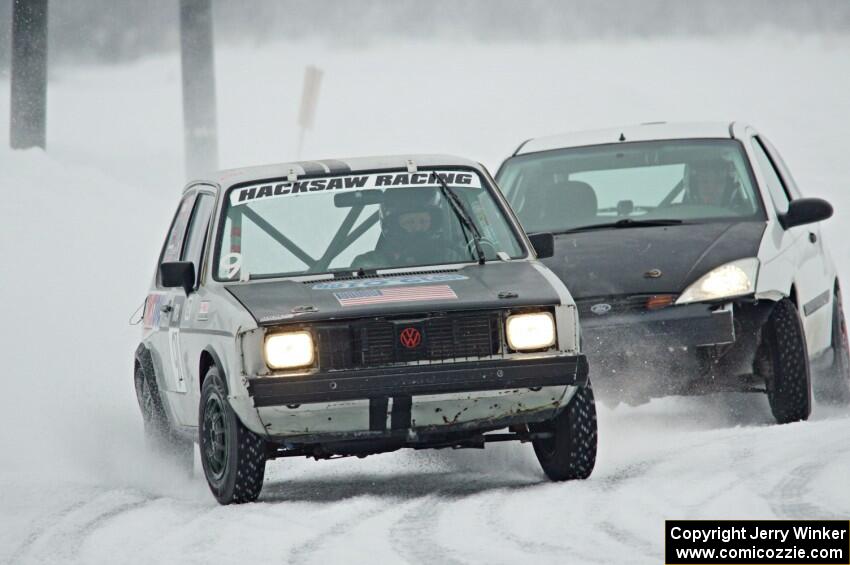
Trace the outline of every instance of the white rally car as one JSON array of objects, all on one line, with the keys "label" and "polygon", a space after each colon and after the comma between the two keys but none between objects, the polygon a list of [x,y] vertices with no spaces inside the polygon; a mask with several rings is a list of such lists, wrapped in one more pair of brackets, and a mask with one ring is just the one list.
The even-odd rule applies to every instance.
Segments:
[{"label": "white rally car", "polygon": [[142,341],[135,355],[135,386],[150,441],[187,466],[192,464],[192,439],[199,442],[203,470],[213,494],[222,503],[252,501],[260,494],[267,459],[290,456],[325,458],[368,455],[400,449],[483,447],[487,441],[531,441],[543,469],[552,480],[581,479],[592,473],[596,452],[596,416],[585,357],[580,352],[576,307],[563,283],[537,259],[552,250],[552,235],[527,238],[482,165],[451,157],[418,156],[313,161],[227,171],[187,185],[166,238],[145,306]]},{"label": "white rally car", "polygon": [[775,147],[749,124],[735,123],[655,123],[537,138],[523,143],[502,165],[496,178],[527,233],[555,233],[555,252],[543,261],[567,284],[578,305],[596,392],[603,398],[639,403],[652,396],[730,391],[766,391],[777,422],[804,420],[810,415],[812,391],[825,401],[850,401],[850,358],[838,276],[818,224],[832,215],[832,207],[822,199],[804,197]]}]

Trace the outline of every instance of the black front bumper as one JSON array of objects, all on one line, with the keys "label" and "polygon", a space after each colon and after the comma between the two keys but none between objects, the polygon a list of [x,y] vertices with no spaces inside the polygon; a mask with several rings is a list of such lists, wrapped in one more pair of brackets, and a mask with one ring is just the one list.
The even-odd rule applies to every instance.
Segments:
[{"label": "black front bumper", "polygon": [[774,303],[770,301],[757,301],[749,297],[724,304],[701,303],[604,315],[585,314],[581,319],[583,347],[592,368],[595,390],[602,397],[641,401],[645,398],[673,394],[699,394],[724,390],[747,390],[753,387],[750,381],[738,377],[752,373],[755,355],[761,339],[761,329],[768,318]]},{"label": "black front bumper", "polygon": [[256,407],[365,399],[394,396],[407,396],[540,387],[566,385],[583,386],[587,383],[588,365],[585,355],[518,359],[506,359],[453,363],[442,363],[344,371],[289,377],[259,377],[248,379],[248,390]]},{"label": "black front bumper", "polygon": [[736,341],[733,313],[730,309],[718,309],[720,305],[702,304],[671,306],[657,310],[645,310],[620,314],[595,315],[591,314],[582,317],[581,324],[585,347],[594,349],[617,350],[641,340],[640,346],[662,345],[666,347],[699,346],[727,344]]}]

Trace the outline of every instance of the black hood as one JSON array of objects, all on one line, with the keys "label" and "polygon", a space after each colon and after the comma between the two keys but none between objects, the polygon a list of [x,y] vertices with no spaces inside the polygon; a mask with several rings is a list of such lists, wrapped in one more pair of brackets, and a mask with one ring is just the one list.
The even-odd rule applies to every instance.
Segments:
[{"label": "black hood", "polygon": [[[484,265],[471,265],[455,271],[439,271],[375,277],[364,277],[302,282],[288,280],[232,284],[225,287],[252,315],[260,325],[271,325],[280,323],[398,315],[409,313],[487,309],[560,304],[559,293],[531,261],[491,262]],[[507,297],[499,298],[499,293],[507,293]]]},{"label": "black hood", "polygon": [[[709,223],[666,226],[593,230],[556,236],[555,255],[543,262],[562,279],[576,300],[591,297],[642,294],[680,293],[690,284],[714,267],[738,259],[757,256],[766,223],[762,222],[736,222],[732,223]],[[658,278],[647,276],[648,272],[657,269],[662,273]]]}]

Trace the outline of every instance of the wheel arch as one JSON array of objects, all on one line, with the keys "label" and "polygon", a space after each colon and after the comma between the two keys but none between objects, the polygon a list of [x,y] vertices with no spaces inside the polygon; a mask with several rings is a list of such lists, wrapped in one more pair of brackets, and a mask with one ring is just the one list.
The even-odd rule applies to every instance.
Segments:
[{"label": "wheel arch", "polygon": [[800,305],[799,305],[795,283],[792,283],[789,290],[788,297],[799,310]]},{"label": "wheel arch", "polygon": [[213,347],[208,346],[201,351],[199,362],[199,367],[198,390],[199,394],[202,389],[205,378],[208,371],[211,367],[215,366],[221,374],[224,385],[229,394],[229,388],[223,364],[220,357]]}]

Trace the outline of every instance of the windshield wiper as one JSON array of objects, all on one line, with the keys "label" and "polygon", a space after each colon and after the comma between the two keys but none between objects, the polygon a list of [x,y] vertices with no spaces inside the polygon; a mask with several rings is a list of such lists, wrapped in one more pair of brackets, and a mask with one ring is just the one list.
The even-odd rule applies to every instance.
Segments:
[{"label": "windshield wiper", "polygon": [[587,225],[560,231],[552,232],[556,235],[572,233],[577,232],[611,228],[620,229],[624,228],[647,227],[679,225],[684,223],[683,220],[673,219],[664,219],[644,220],[628,218],[624,218],[613,222]]},{"label": "windshield wiper", "polygon": [[431,174],[439,183],[444,197],[448,200],[453,211],[461,224],[472,236],[475,250],[479,264],[483,265],[487,261],[481,245],[481,235],[476,225],[472,220],[463,204],[454,192],[448,186],[444,179],[435,171]]}]

